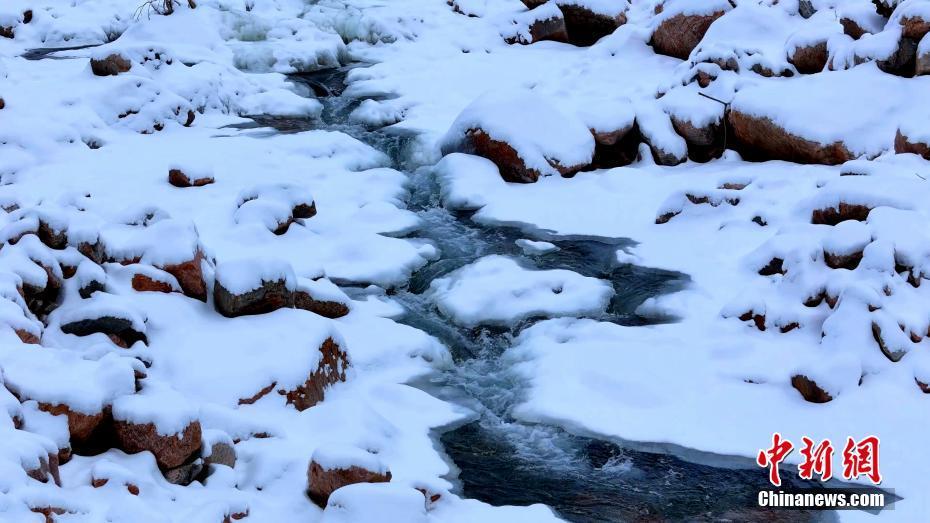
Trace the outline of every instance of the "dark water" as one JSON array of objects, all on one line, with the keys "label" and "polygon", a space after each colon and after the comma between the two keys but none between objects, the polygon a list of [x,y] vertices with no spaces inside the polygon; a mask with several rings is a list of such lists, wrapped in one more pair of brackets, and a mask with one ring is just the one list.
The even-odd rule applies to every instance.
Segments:
[{"label": "dark water", "polygon": [[[764,511],[755,507],[755,495],[768,486],[765,472],[758,468],[724,468],[693,463],[665,453],[645,452],[608,442],[572,434],[558,427],[523,423],[512,416],[511,410],[519,401],[524,385],[501,358],[519,332],[539,319],[528,319],[508,328],[460,328],[443,317],[424,295],[432,280],[489,254],[509,255],[525,266],[540,269],[566,269],[611,282],[617,292],[607,311],[594,319],[632,326],[672,320],[668,318],[644,318],[634,311],[647,298],[681,288],[688,280],[686,275],[616,262],[616,251],[632,244],[626,239],[592,237],[568,237],[518,226],[490,226],[474,222],[469,213],[453,213],[442,207],[437,186],[428,168],[418,166],[414,160],[415,135],[370,128],[350,121],[349,114],[361,101],[342,96],[346,68],[291,76],[292,81],[325,105],[320,119],[253,116],[254,123],[237,128],[270,127],[284,133],[318,129],[342,131],[389,155],[395,167],[408,173],[412,182],[407,206],[422,218],[422,226],[413,235],[434,242],[442,256],[416,272],[404,288],[389,291],[408,310],[400,321],[435,336],[448,346],[456,363],[455,367],[414,384],[445,400],[467,407],[474,413],[472,421],[438,435],[438,439],[457,472],[452,478],[463,495],[496,505],[525,505],[544,502],[566,520],[579,522],[752,521],[789,522],[834,520],[833,514],[798,511]],[[550,241],[560,247],[556,252],[526,256],[514,242],[521,238]],[[788,477],[785,486],[801,488],[814,486]]]}]

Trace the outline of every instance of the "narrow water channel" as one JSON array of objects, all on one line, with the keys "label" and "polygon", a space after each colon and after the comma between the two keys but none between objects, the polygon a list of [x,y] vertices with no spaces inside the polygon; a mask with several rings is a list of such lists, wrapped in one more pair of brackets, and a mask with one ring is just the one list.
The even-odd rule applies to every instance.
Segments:
[{"label": "narrow water channel", "polygon": [[[474,413],[468,422],[438,435],[438,442],[455,469],[452,478],[464,496],[496,505],[548,504],[565,520],[581,522],[750,521],[784,522],[836,520],[835,514],[800,511],[763,512],[754,507],[758,490],[769,487],[765,474],[756,468],[723,468],[693,463],[668,454],[639,451],[610,442],[571,434],[559,427],[522,423],[510,414],[523,392],[523,384],[500,360],[518,333],[539,319],[530,319],[508,328],[461,328],[444,318],[424,296],[432,280],[489,254],[511,255],[527,268],[565,269],[611,282],[617,292],[606,313],[595,319],[639,327],[659,320],[637,316],[634,309],[649,297],[674,290],[687,283],[687,275],[616,262],[616,251],[631,243],[623,239],[592,237],[566,237],[512,226],[492,227],[473,222],[469,213],[454,213],[442,207],[439,189],[428,168],[411,163],[412,136],[372,129],[351,122],[348,116],[361,101],[342,96],[346,69],[290,76],[291,80],[322,100],[325,108],[320,120],[256,116],[256,125],[273,127],[283,133],[320,128],[344,132],[389,155],[394,167],[407,173],[411,180],[408,207],[419,215],[423,224],[414,236],[430,240],[437,246],[441,256],[415,273],[405,288],[390,291],[407,310],[399,321],[429,333],[445,343],[453,355],[456,367],[415,384],[439,398],[459,404]],[[540,256],[526,256],[514,242],[522,237],[555,243],[560,249]],[[789,478],[785,488],[804,488],[816,485]]]}]

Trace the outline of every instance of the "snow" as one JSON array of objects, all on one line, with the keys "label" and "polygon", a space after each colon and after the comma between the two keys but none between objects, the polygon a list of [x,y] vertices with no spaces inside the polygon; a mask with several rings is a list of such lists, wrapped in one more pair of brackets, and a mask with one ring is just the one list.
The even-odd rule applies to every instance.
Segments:
[{"label": "snow", "polygon": [[378,459],[377,455],[362,449],[352,447],[343,445],[333,445],[319,448],[315,451],[312,458],[312,462],[320,465],[323,470],[346,469],[353,467],[359,467],[363,469],[381,474],[385,474],[389,471],[385,464]]},{"label": "snow", "polygon": [[430,297],[444,314],[460,325],[471,327],[482,325],[510,325],[522,319],[538,316],[595,315],[604,311],[613,293],[613,289],[608,283],[565,270],[551,270],[539,271],[522,268],[516,260],[503,256],[493,255],[484,257],[473,263],[433,281],[430,287]]}]

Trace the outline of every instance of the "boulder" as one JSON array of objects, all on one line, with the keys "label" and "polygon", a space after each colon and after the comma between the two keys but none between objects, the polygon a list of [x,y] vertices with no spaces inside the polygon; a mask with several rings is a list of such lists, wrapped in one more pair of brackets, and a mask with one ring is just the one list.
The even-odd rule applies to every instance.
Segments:
[{"label": "boulder", "polygon": [[798,374],[791,377],[791,385],[803,396],[806,401],[814,403],[826,403],[834,399],[829,393],[819,386],[816,382],[804,375]]},{"label": "boulder", "polygon": [[821,143],[798,136],[781,127],[768,117],[751,115],[732,108],[728,113],[728,122],[734,147],[745,159],[757,161],[772,160],[783,160],[797,163],[812,164],[838,165],[857,157],[840,141],[828,144]]},{"label": "boulder", "polygon": [[305,280],[300,280],[294,293],[294,307],[312,312],[321,316],[333,319],[342,317],[348,314],[350,310],[348,305],[349,299],[339,288],[328,280]]},{"label": "boulder", "polygon": [[129,71],[132,65],[130,61],[117,53],[113,53],[103,58],[91,58],[90,63],[93,74],[99,76],[115,76]]},{"label": "boulder", "polygon": [[661,16],[661,20],[656,27],[651,37],[650,44],[657,53],[685,60],[698,45],[713,22],[725,14],[730,5],[724,1],[725,6],[715,1],[709,3],[707,8],[695,12],[686,8],[682,10],[675,10],[675,4],[665,7]]},{"label": "boulder", "polygon": [[568,35],[563,14],[555,4],[550,2],[520,14],[513,20],[514,26],[510,29],[513,33],[504,34],[507,43],[517,43],[526,45],[546,40],[561,42],[568,42]]},{"label": "boulder", "polygon": [[836,206],[812,210],[811,223],[814,224],[836,225],[847,220],[854,220],[862,222],[866,221],[872,208],[866,205],[853,203],[839,202],[840,203]]},{"label": "boulder", "polygon": [[283,279],[271,281],[263,281],[259,287],[242,293],[237,293],[227,290],[221,283],[217,282],[214,288],[214,303],[216,310],[226,317],[234,317],[248,315],[268,313],[281,308],[293,306],[294,298],[292,290],[288,288],[288,283]]},{"label": "boulder", "polygon": [[825,68],[828,60],[828,51],[826,40],[804,46],[795,47],[788,55],[788,61],[802,74],[812,74],[820,72]]},{"label": "boulder", "polygon": [[182,432],[175,434],[161,434],[154,423],[134,423],[128,420],[114,420],[114,428],[116,439],[120,449],[130,454],[145,451],[151,451],[161,469],[171,469],[183,465],[201,446],[201,427],[199,421],[194,421],[187,425]]},{"label": "boulder", "polygon": [[207,297],[207,287],[204,279],[202,265],[204,258],[203,250],[198,247],[194,252],[191,259],[180,263],[168,264],[164,265],[159,268],[174,277],[177,281],[182,291],[187,296],[205,302]]},{"label": "boulder", "polygon": [[36,467],[26,469],[27,476],[37,481],[44,483],[51,481],[56,485],[60,486],[61,482],[59,472],[59,459],[57,453],[49,453],[48,455],[39,457],[39,462]]},{"label": "boulder", "polygon": [[144,329],[140,329],[136,322],[131,318],[108,315],[76,320],[61,324],[62,332],[79,336],[86,336],[97,333],[104,333],[120,347],[129,348],[139,341],[147,344],[147,339]]},{"label": "boulder", "polygon": [[[563,14],[569,42],[578,46],[589,46],[595,43],[603,37],[611,34],[627,21],[625,12],[614,9],[605,11],[592,8],[593,3],[582,0],[556,0]],[[617,5],[623,5],[619,1]]]},{"label": "boulder", "polygon": [[899,129],[896,134],[894,144],[895,152],[899,154],[910,153],[916,154],[930,161],[930,144],[920,141],[912,139],[907,136]]},{"label": "boulder", "polygon": [[390,472],[375,455],[360,449],[340,446],[315,450],[308,467],[308,494],[311,500],[321,507],[326,507],[330,495],[338,489],[347,485],[362,483],[385,483],[390,481],[392,476]]},{"label": "boulder", "polygon": [[177,290],[171,281],[164,278],[159,278],[154,275],[140,272],[133,275],[131,282],[132,289],[139,292],[153,292],[170,293]]},{"label": "boulder", "polygon": [[490,92],[480,97],[467,107],[457,118],[443,140],[442,149],[443,154],[458,152],[478,155],[491,160],[498,168],[504,180],[517,183],[531,183],[546,175],[560,175],[568,177],[589,166],[593,159],[595,146],[594,139],[587,126],[576,117],[565,114],[556,109],[553,102],[531,90],[519,89]]},{"label": "boulder", "polygon": [[899,0],[872,0],[873,5],[874,4],[876,12],[881,16],[886,18],[890,17],[899,3]]},{"label": "boulder", "polygon": [[638,126],[635,121],[630,124],[614,131],[604,132],[592,131],[595,141],[595,151],[592,165],[597,168],[610,168],[628,165],[636,161],[638,154],[638,145],[643,142]]},{"label": "boulder", "polygon": [[39,402],[37,407],[43,411],[53,415],[65,415],[67,418],[71,444],[73,448],[83,448],[93,437],[98,428],[103,424],[108,417],[108,413],[105,409],[97,413],[89,414],[78,412],[63,404],[54,404]]}]

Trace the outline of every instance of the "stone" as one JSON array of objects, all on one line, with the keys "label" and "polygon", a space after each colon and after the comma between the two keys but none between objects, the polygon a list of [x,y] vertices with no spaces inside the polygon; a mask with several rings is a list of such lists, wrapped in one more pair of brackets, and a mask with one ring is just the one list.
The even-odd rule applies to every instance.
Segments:
[{"label": "stone", "polygon": [[812,45],[801,47],[796,47],[788,57],[788,61],[802,74],[813,74],[823,71],[826,66],[828,59],[828,50],[826,41],[822,41]]},{"label": "stone", "polygon": [[816,224],[835,225],[847,220],[866,221],[872,208],[868,206],[859,204],[853,204],[845,202],[840,202],[837,206],[817,209],[812,212],[811,223]]},{"label": "stone", "polygon": [[845,254],[838,254],[825,251],[824,254],[824,261],[827,266],[833,269],[843,269],[854,270],[859,264],[862,259],[863,255],[862,251]]},{"label": "stone", "polygon": [[905,77],[911,77],[915,75],[916,71],[917,49],[918,44],[916,40],[902,36],[899,40],[895,52],[890,56],[880,60],[876,60],[876,64],[882,71],[887,73]]},{"label": "stone", "polygon": [[190,260],[184,262],[173,264],[169,264],[159,267],[161,269],[175,277],[182,291],[187,296],[206,303],[207,297],[207,287],[203,277],[202,262],[204,258],[203,251],[198,247]]},{"label": "stone", "polygon": [[629,165],[638,159],[638,145],[643,141],[638,126],[635,121],[628,126],[611,132],[601,132],[591,131],[595,138],[595,151],[592,165],[596,168],[611,168]]},{"label": "stone", "polygon": [[214,284],[214,304],[217,311],[227,317],[233,317],[267,313],[286,307],[294,307],[294,296],[285,279],[271,281],[263,281],[260,287],[241,294],[236,294],[229,291],[218,281]]},{"label": "stone", "polygon": [[114,420],[114,432],[120,449],[131,454],[146,451],[152,452],[159,466],[163,470],[173,469],[185,464],[201,447],[201,427],[198,421],[191,422],[180,434],[164,435],[159,433],[153,423],[146,423],[138,424],[122,420]]},{"label": "stone", "polygon": [[59,459],[57,454],[50,454],[46,457],[40,457],[39,464],[37,468],[26,470],[26,475],[37,481],[44,483],[51,481],[57,486],[61,486],[61,482],[59,472]]},{"label": "stone", "polygon": [[798,136],[777,125],[770,118],[754,116],[732,109],[728,112],[728,122],[734,147],[745,159],[753,161],[781,160],[805,164],[839,165],[857,157],[843,143],[838,141],[831,144],[824,144]]},{"label": "stone", "polygon": [[170,293],[174,291],[174,289],[170,283],[157,280],[147,275],[140,273],[133,274],[131,281],[131,285],[133,290],[141,292],[153,292]]},{"label": "stone", "polygon": [[899,154],[911,153],[919,155],[925,159],[930,160],[930,144],[911,139],[907,136],[899,129],[896,133],[894,145],[895,152]]},{"label": "stone", "polygon": [[866,34],[870,34],[872,32],[861,26],[858,22],[851,18],[847,17],[841,17],[840,22],[843,28],[843,32],[855,40],[857,40]]},{"label": "stone", "polygon": [[687,144],[688,158],[694,161],[703,163],[721,157],[725,149],[725,124],[723,119],[700,126],[696,126],[688,120],[676,118],[673,114],[671,118],[672,126],[677,134],[684,138]]},{"label": "stone", "polygon": [[129,71],[132,65],[130,61],[115,53],[101,59],[96,59],[92,58],[90,61],[92,73],[98,76],[115,76]]},{"label": "stone", "polygon": [[724,15],[724,11],[720,10],[712,13],[703,15],[691,14],[677,14],[663,20],[656,28],[651,38],[650,43],[657,53],[678,58],[683,60],[687,59],[692,51],[700,43],[711,24],[717,19]]},{"label": "stone", "polygon": [[128,348],[140,341],[147,344],[147,338],[144,332],[135,331],[132,319],[109,316],[103,316],[95,318],[79,320],[61,325],[62,332],[79,336],[87,336],[96,333],[102,333],[108,335],[117,345]]},{"label": "stone", "polygon": [[338,301],[326,300],[316,300],[307,290],[298,289],[294,294],[294,307],[300,309],[306,310],[325,317],[333,319],[343,317],[349,313],[349,309],[347,305]]},{"label": "stone", "polygon": [[806,401],[814,403],[826,403],[834,399],[829,393],[819,386],[816,382],[804,375],[794,375],[791,379],[791,385],[799,392]]},{"label": "stone", "polygon": [[579,46],[588,46],[592,45],[605,36],[610,35],[627,21],[625,13],[621,13],[614,15],[596,12],[579,2],[573,2],[569,0],[562,0],[558,2],[563,15],[569,43]]},{"label": "stone", "polygon": [[341,468],[325,469],[315,461],[311,461],[308,468],[308,495],[312,501],[321,507],[326,507],[330,495],[336,490],[347,485],[362,483],[373,483],[390,482],[392,476],[390,470],[384,473],[368,470],[359,466],[351,466],[347,468]]},{"label": "stone", "polygon": [[900,350],[894,348],[884,339],[881,326],[877,323],[873,321],[871,328],[873,336],[881,351],[889,360],[896,363],[901,360],[902,357],[907,354],[907,350]]},{"label": "stone", "polygon": [[107,413],[103,411],[92,414],[87,414],[74,411],[68,406],[63,404],[53,404],[38,402],[38,408],[43,411],[53,415],[65,415],[67,418],[71,445],[75,448],[81,448],[91,440],[97,430],[105,420]]},{"label": "stone", "polygon": [[325,390],[329,385],[346,380],[346,374],[349,364],[347,355],[332,338],[327,338],[320,347],[321,358],[317,368],[302,385],[291,391],[282,391],[288,403],[293,405],[297,410],[302,411],[315,405],[324,399]]},{"label": "stone", "polygon": [[568,35],[564,17],[558,8],[550,9],[546,7],[539,7],[524,13],[520,13],[515,21],[517,27],[527,27],[526,31],[521,31],[516,34],[509,35],[505,38],[507,42],[513,44],[517,43],[527,45],[542,41],[568,42]]},{"label": "stone", "polygon": [[214,183],[215,179],[212,177],[195,177],[192,179],[180,169],[169,169],[168,180],[171,185],[181,188],[198,187]]}]

